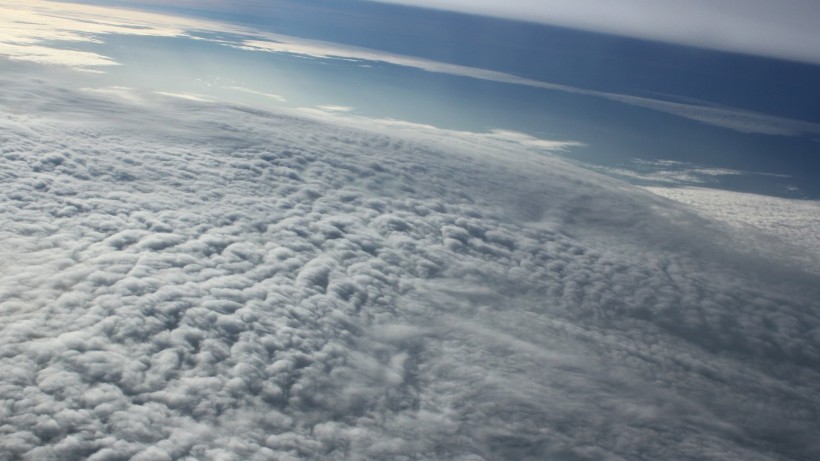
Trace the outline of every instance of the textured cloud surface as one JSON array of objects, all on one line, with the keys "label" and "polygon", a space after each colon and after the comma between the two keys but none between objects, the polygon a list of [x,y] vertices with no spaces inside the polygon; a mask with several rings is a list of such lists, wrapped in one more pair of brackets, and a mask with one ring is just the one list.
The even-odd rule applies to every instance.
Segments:
[{"label": "textured cloud surface", "polygon": [[649,193],[536,153],[507,132],[480,142],[378,127],[380,133],[305,118],[175,98],[141,95],[138,104],[99,92],[76,92],[39,80],[4,78],[0,98],[0,153],[3,163],[0,199],[0,454],[5,459],[88,460],[495,459],[619,460],[624,459],[805,460],[820,457],[820,364],[817,277],[745,251],[720,227]]},{"label": "textured cloud surface", "polygon": [[[695,187],[647,187],[651,192],[689,205],[705,216],[725,222],[735,227],[735,237],[745,236],[750,231],[764,234],[773,240],[764,246],[763,250],[771,250],[801,262],[808,269],[820,273],[820,234],[815,230],[820,228],[820,202],[816,201],[790,199],[753,194]],[[761,242],[762,235],[757,235],[757,244]]]}]

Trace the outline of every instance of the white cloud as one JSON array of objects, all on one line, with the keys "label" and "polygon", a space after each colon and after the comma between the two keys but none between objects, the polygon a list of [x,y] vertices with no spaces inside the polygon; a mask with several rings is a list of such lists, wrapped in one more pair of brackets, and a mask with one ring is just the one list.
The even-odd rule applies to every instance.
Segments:
[{"label": "white cloud", "polygon": [[692,0],[685,2],[669,0],[618,0],[603,3],[595,0],[516,0],[500,3],[487,0],[378,0],[384,3],[397,3],[417,7],[428,7],[533,22],[664,42],[820,64],[820,52],[815,45],[820,39],[816,25],[820,14],[820,5],[812,0],[759,0],[755,1],[729,0]]},{"label": "white cloud", "polygon": [[772,135],[791,136],[818,133],[820,129],[820,124],[773,116],[761,113],[728,107],[687,104],[620,94],[584,91],[583,93],[654,110],[690,119],[710,125],[721,127],[744,133],[755,133]]},{"label": "white cloud", "polygon": [[589,168],[642,185],[650,185],[670,187],[710,184],[716,184],[721,177],[734,176],[748,176],[788,178],[790,176],[779,174],[711,167],[688,162],[669,160],[653,160],[633,159],[629,164],[618,167],[612,167],[596,165],[589,165]]},{"label": "white cloud", "polygon": [[382,129],[411,136],[415,139],[423,139],[432,143],[445,142],[458,144],[463,148],[479,148],[486,145],[491,145],[499,149],[495,152],[503,154],[505,147],[519,148],[528,147],[540,152],[553,152],[569,150],[574,147],[581,147],[585,144],[575,141],[544,140],[524,133],[507,130],[494,130],[484,133],[444,129],[429,125],[393,119],[385,119],[349,114],[352,109],[341,106],[319,106],[314,108],[309,107],[297,109],[297,113],[319,120],[326,121],[339,125],[356,128],[367,127],[371,129]]},{"label": "white cloud", "polygon": [[332,112],[349,112],[353,110],[353,108],[348,106],[330,105],[320,105],[322,106],[317,106],[317,109],[319,109],[323,111]]},{"label": "white cloud", "polygon": [[[69,46],[57,44],[53,42],[100,43],[103,36],[110,34],[138,35],[172,37],[182,35],[184,30],[172,17],[136,11],[54,2],[33,2],[16,0],[3,0],[0,4],[0,54],[14,59],[45,64],[54,64],[83,69],[117,64],[112,58],[97,53],[75,50]],[[210,23],[203,21],[187,20],[185,26],[191,28],[198,24],[203,26]]]},{"label": "white cloud", "polygon": [[160,95],[193,101],[206,102],[213,102],[204,95],[189,93],[176,93],[172,92],[156,91],[155,93]]},{"label": "white cloud", "polygon": [[707,124],[745,133],[756,133],[772,135],[791,136],[820,133],[820,124],[813,123],[724,106],[689,104],[616,93],[605,92],[558,84],[513,75],[507,73],[446,63],[415,57],[399,55],[363,48],[273,34],[264,34],[265,40],[246,40],[240,45],[234,45],[242,49],[293,54],[325,59],[347,59],[380,62],[401,66],[418,68],[430,72],[441,73],[497,82],[525,86],[600,98],[666,113]]},{"label": "white cloud", "polygon": [[78,92],[42,79],[21,78],[6,71],[0,78],[0,133],[4,166],[0,183],[0,379],[0,452],[19,459],[554,459],[813,459],[820,453],[815,436],[820,426],[817,276],[749,251],[718,225],[652,194],[553,158],[516,133],[465,134],[414,126],[312,120],[291,112],[266,112],[145,93],[133,104],[116,93]]},{"label": "white cloud", "polygon": [[229,87],[225,87],[228,89],[245,93],[262,96],[266,97],[279,102],[286,102],[286,99],[280,95],[266,92],[262,92],[248,88],[242,87],[233,86]]},{"label": "white cloud", "polygon": [[756,244],[757,250],[765,253],[770,257],[784,256],[794,260],[811,270],[820,272],[820,234],[815,230],[820,228],[820,201],[790,199],[722,190],[693,187],[645,187],[651,192],[688,205],[706,217],[724,222],[732,226],[738,238],[744,238],[753,245],[763,239],[768,240],[765,246]]}]

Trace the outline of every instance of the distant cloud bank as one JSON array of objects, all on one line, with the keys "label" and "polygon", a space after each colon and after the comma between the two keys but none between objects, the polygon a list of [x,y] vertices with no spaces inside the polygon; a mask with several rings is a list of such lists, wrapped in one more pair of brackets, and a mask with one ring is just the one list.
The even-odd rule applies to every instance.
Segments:
[{"label": "distant cloud bank", "polygon": [[545,155],[543,143],[516,133],[450,133],[417,125],[332,123],[308,117],[342,117],[326,110],[299,116],[113,88],[109,91],[78,91],[46,78],[15,74],[10,65],[0,77],[0,178],[0,454],[10,460],[319,460],[450,459],[454,460],[633,459],[775,460],[820,458],[820,373],[818,277],[775,255],[754,255],[755,233],[740,234],[648,192]]}]

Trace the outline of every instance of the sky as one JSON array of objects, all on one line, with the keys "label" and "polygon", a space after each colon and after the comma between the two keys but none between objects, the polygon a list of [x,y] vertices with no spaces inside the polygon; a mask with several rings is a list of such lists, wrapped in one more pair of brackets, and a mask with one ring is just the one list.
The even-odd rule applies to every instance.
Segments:
[{"label": "sky", "polygon": [[591,0],[516,0],[505,2],[457,0],[381,0],[388,3],[448,10],[517,20],[656,41],[798,61],[820,65],[820,52],[815,45],[820,39],[815,20],[820,14],[820,5],[811,0],[789,0],[783,1],[761,0],[696,0],[683,3],[671,0],[622,0],[603,3]]},{"label": "sky", "polygon": [[[820,64],[820,53],[814,45],[820,39],[815,20],[820,13],[820,6],[812,0],[758,1],[722,0],[713,1],[697,0],[682,3],[669,0],[621,0],[602,3],[589,0],[513,0],[501,4],[491,1],[443,0],[377,0],[382,3],[443,10],[529,22],[655,41],[770,57],[816,64]],[[285,2],[240,1],[236,2],[213,0],[208,1],[176,0],[161,2],[148,0],[139,3],[146,5],[174,5],[182,7],[223,11],[265,13]],[[348,7],[357,0],[336,2]],[[320,5],[334,2],[312,2]]]},{"label": "sky", "polygon": [[[304,104],[346,106],[375,118],[391,118],[469,131],[513,130],[544,138],[561,138],[587,146],[570,152],[576,160],[632,174],[620,177],[632,180],[652,160],[663,166],[674,160],[706,168],[769,174],[707,176],[692,185],[710,184],[725,189],[794,198],[817,198],[820,194],[817,183],[820,110],[819,67],[811,63],[784,59],[762,53],[746,54],[638,38],[639,34],[611,35],[602,29],[591,32],[577,28],[561,27],[370,2],[312,0],[308,2],[211,2],[194,10],[190,2],[163,2],[156,10],[208,19],[225,20],[268,35],[238,41],[247,50],[308,57],[326,66],[293,65],[300,60],[280,60],[278,65],[260,69],[263,60],[249,58],[232,69],[259,68],[257,74],[269,73],[281,77],[277,82],[253,81],[254,90],[277,95],[284,87],[305,97]],[[697,23],[709,8],[686,7],[686,17]],[[154,46],[154,53],[175,60],[167,45]],[[772,24],[783,24],[794,13],[784,12],[784,19],[771,12]],[[332,89],[325,74],[333,74],[341,82]],[[426,71],[413,73],[404,71],[405,66]],[[808,6],[800,16],[813,17]],[[196,53],[188,46],[185,59]],[[330,56],[353,59],[345,62]],[[637,168],[634,159],[644,162]]]},{"label": "sky", "polygon": [[270,2],[128,3],[129,11],[99,5],[1,0],[0,16],[0,333],[0,455],[23,460],[495,460],[804,460],[820,458],[820,292],[820,205],[817,199],[818,69],[811,63],[647,40],[635,31],[619,35],[460,13],[367,2]]},{"label": "sky", "polygon": [[[493,139],[400,124],[364,125],[137,91],[107,92],[68,88],[58,75],[33,75],[31,64],[5,67],[2,84],[3,188],[0,344],[3,451],[21,459],[534,459],[632,459],[643,456],[677,459],[809,459],[820,453],[815,436],[818,422],[817,261],[801,260],[810,246],[791,247],[749,227],[730,227],[644,190],[544,154],[540,145],[511,149],[509,133]],[[771,253],[751,251],[764,243]]]}]

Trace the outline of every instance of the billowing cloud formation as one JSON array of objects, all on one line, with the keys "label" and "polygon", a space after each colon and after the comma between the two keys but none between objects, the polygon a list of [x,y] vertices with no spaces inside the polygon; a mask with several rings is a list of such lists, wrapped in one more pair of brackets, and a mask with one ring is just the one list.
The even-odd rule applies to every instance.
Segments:
[{"label": "billowing cloud formation", "polygon": [[741,459],[745,460],[812,459],[820,457],[820,364],[817,277],[747,253],[716,225],[649,193],[513,144],[514,135],[483,144],[435,135],[436,142],[383,126],[376,132],[286,115],[161,96],[139,95],[140,105],[100,92],[79,92],[11,75],[0,82],[1,181],[0,234],[0,452],[9,459],[86,460],[493,459]]},{"label": "billowing cloud formation", "polygon": [[[16,0],[3,0],[0,4],[0,56],[6,56],[12,59],[67,66],[82,70],[98,72],[106,66],[118,64],[116,57],[74,49],[72,43],[105,42],[107,36],[115,34],[186,38],[212,41],[221,45],[247,50],[289,54],[320,59],[338,59],[385,63],[427,71],[515,85],[520,85],[603,99],[653,110],[744,133],[756,133],[785,136],[820,133],[820,124],[759,113],[731,107],[682,103],[625,94],[597,91],[517,76],[508,73],[454,64],[347,45],[277,34],[224,23],[119,9],[47,2],[33,4]],[[262,96],[267,100],[283,102],[286,97],[243,87],[231,86],[226,89]],[[234,34],[228,39],[224,34]]]},{"label": "billowing cloud formation", "polygon": [[820,5],[814,0],[755,0],[692,0],[685,2],[670,0],[622,0],[602,2],[594,0],[514,0],[501,3],[488,0],[376,0],[385,3],[395,3],[513,19],[671,43],[820,64],[820,52],[815,44],[820,41],[820,34],[816,26],[820,13]]}]

